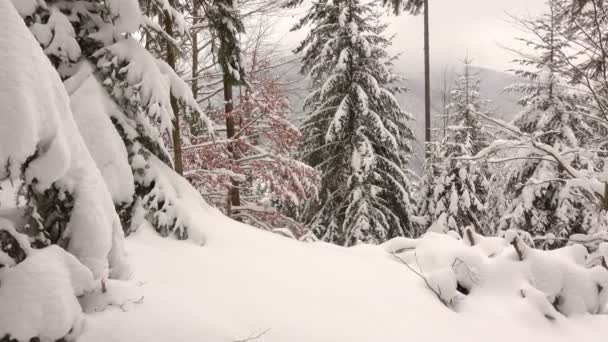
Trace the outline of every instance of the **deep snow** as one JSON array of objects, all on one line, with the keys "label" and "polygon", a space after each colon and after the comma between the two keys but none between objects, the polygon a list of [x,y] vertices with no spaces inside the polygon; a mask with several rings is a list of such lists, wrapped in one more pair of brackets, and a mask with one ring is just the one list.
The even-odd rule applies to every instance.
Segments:
[{"label": "deep snow", "polygon": [[[81,341],[238,341],[264,333],[258,341],[279,342],[342,341],[346,342],[397,341],[552,341],[604,341],[608,333],[608,316],[581,315],[550,322],[532,303],[517,296],[497,296],[481,291],[475,296],[469,296],[457,313],[443,306],[419,278],[401,264],[390,258],[381,246],[361,246],[348,249],[320,243],[307,244],[255,229],[230,220],[210,209],[204,209],[200,216],[205,218],[207,242],[204,246],[193,243],[160,238],[150,228],[142,227],[134,236],[127,238],[127,249],[136,272],[129,286],[119,282],[109,283],[109,296],[126,311],[111,305],[101,312],[93,312],[103,304],[88,303],[88,323]],[[141,304],[132,303],[144,296]]]}]

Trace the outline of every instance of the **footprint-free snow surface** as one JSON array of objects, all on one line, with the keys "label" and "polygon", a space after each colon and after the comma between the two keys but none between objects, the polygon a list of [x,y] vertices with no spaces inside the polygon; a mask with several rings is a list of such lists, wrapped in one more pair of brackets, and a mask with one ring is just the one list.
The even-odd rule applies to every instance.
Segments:
[{"label": "footprint-free snow surface", "polygon": [[242,225],[210,211],[205,222],[207,239],[205,246],[160,237],[149,228],[143,227],[126,242],[135,273],[131,282],[110,282],[106,298],[96,303],[94,298],[84,305],[88,311],[82,342],[105,341],[243,341],[248,339],[271,342],[310,342],[314,341],[341,342],[413,341],[605,341],[608,334],[608,316],[584,314],[550,321],[533,304],[514,293],[510,295],[493,295],[487,291],[472,293],[461,301],[456,312],[443,305],[418,276],[378,246],[361,246],[348,249],[320,243],[307,244]]}]

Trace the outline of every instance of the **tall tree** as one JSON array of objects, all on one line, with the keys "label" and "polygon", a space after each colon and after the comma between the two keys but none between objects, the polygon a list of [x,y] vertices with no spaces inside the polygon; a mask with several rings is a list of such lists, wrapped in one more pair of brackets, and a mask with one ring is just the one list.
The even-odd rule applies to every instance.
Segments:
[{"label": "tall tree", "polygon": [[[174,168],[177,173],[181,175],[183,174],[182,146],[180,127],[180,110],[177,97],[173,94],[170,94],[170,103],[174,116],[173,120],[172,143]],[[170,9],[174,7],[175,0],[168,0],[168,8],[163,10],[161,16],[165,32],[173,38],[176,21],[174,16]],[[170,68],[176,71],[177,59],[176,46],[174,46],[174,42],[169,39],[166,39],[164,53],[165,60]],[[177,28],[183,30],[182,26]]]},{"label": "tall tree", "polygon": [[[431,142],[431,97],[430,90],[431,92],[430,77],[430,53],[429,20],[429,9],[428,0],[424,0],[424,53],[425,75],[425,141],[427,144]],[[428,155],[428,152],[425,153]]]},{"label": "tall tree", "polygon": [[[206,9],[206,16],[214,39],[213,43],[217,61],[221,66],[223,74],[223,87],[225,115],[226,134],[228,139],[234,139],[237,132],[237,123],[233,114],[234,107],[233,86],[246,84],[245,79],[245,69],[243,64],[242,55],[239,39],[239,34],[243,33],[245,29],[237,7],[237,2],[232,0],[213,0]],[[236,177],[231,179],[232,185],[228,190],[229,194],[227,215],[232,216],[232,207],[241,207],[241,202],[239,186],[239,181]],[[229,144],[228,150],[234,160],[238,160],[240,157],[238,149],[234,144]]]},{"label": "tall tree", "polygon": [[[424,56],[425,82],[425,114],[424,118],[425,128],[425,142],[427,145],[431,143],[432,139],[431,114],[431,95],[430,66],[430,40],[429,27],[430,25],[429,0],[383,0],[383,3],[390,6],[395,14],[399,14],[402,10],[414,15],[418,15],[421,11],[423,12]],[[426,158],[430,157],[432,147],[428,145],[425,149]]]},{"label": "tall tree", "polygon": [[343,245],[351,245],[361,242],[381,242],[390,237],[410,235],[410,223],[413,210],[409,177],[405,169],[413,135],[407,123],[412,118],[400,109],[390,84],[399,79],[391,71],[391,59],[384,50],[391,42],[381,35],[386,26],[379,23],[373,5],[359,0],[315,1],[308,13],[295,28],[311,23],[312,30],[295,52],[304,52],[302,71],[311,77],[315,89],[305,101],[305,109],[308,114],[303,127],[304,139],[301,152],[304,160],[322,173],[319,201],[308,208],[307,219],[317,235],[326,241]]}]

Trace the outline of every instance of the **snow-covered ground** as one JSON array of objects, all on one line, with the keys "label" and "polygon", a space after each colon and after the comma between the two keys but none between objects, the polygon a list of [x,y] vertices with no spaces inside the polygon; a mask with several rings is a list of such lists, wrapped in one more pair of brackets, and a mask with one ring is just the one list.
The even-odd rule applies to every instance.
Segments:
[{"label": "snow-covered ground", "polygon": [[102,305],[89,298],[87,322],[81,341],[240,341],[260,335],[258,341],[279,342],[342,341],[347,342],[396,341],[575,341],[604,341],[608,333],[608,315],[582,315],[550,321],[532,304],[514,293],[510,296],[497,296],[479,291],[468,296],[455,312],[441,304],[420,278],[378,246],[361,246],[348,249],[320,243],[307,244],[255,229],[227,219],[209,209],[205,209],[207,242],[203,247],[194,243],[161,238],[149,228],[143,227],[127,240],[127,249],[136,272],[131,283],[110,282],[108,295],[115,303],[100,312]]}]

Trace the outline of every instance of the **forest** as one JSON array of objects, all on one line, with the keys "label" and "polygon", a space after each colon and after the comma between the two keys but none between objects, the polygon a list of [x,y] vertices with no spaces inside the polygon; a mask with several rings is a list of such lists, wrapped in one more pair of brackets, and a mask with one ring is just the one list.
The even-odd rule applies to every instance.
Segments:
[{"label": "forest", "polygon": [[[475,42],[476,36],[458,37],[458,29],[433,18],[447,3],[440,0],[0,0],[0,342],[143,341],[311,342],[431,341],[603,341],[608,332],[608,4],[602,0],[535,0],[539,13],[503,12],[515,45],[486,50],[501,60],[511,55],[506,73],[478,65],[474,54],[444,56],[454,64],[440,66],[433,53],[449,40]],[[473,12],[478,0],[462,0],[462,13]],[[450,37],[431,34],[441,26],[456,33]],[[404,39],[419,39],[421,47],[404,46]],[[408,20],[421,27],[413,31],[401,24]],[[499,36],[499,23],[486,34]]]}]

